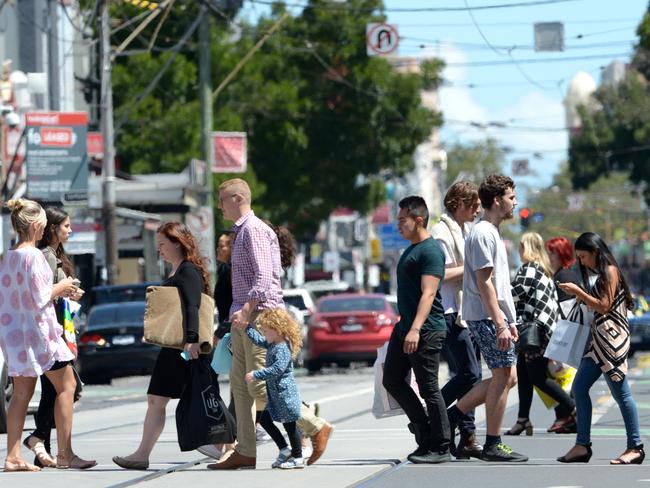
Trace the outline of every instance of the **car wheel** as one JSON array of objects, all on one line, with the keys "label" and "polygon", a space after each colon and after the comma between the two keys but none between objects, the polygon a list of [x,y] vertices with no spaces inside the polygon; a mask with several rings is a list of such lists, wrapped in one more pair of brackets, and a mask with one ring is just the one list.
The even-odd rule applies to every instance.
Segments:
[{"label": "car wheel", "polygon": [[313,374],[314,373],[320,372],[320,371],[322,367],[322,362],[318,359],[310,359],[306,361],[306,365],[308,372]]},{"label": "car wheel", "polygon": [[0,374],[0,433],[7,433],[7,408],[13,392],[13,382],[12,378],[8,376],[7,366],[5,364],[1,373]]}]

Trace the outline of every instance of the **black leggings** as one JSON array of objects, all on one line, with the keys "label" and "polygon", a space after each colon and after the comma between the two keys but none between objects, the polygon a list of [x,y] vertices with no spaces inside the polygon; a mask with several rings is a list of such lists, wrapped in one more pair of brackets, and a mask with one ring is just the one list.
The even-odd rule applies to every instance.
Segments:
[{"label": "black leggings", "polygon": [[[287,448],[287,443],[282,434],[274,423],[268,410],[264,410],[261,414],[259,420],[260,424],[274,441],[279,449]],[[291,447],[291,454],[293,458],[302,458],[302,450],[301,439],[295,421],[282,423],[287,433]]]},{"label": "black leggings", "polygon": [[548,376],[548,363],[549,359],[540,354],[536,355],[529,355],[528,360],[523,352],[518,354],[517,365],[519,404],[519,418],[529,418],[533,395],[533,387],[535,386],[559,403],[556,409],[556,414],[558,418],[564,418],[569,416],[575,409],[575,402],[559,385],[556,381]]}]

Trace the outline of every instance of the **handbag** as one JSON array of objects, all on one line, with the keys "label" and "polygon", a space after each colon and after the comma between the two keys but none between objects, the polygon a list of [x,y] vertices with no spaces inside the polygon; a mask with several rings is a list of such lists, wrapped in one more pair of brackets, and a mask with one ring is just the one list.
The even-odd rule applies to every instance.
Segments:
[{"label": "handbag", "polygon": [[215,349],[211,365],[212,369],[218,374],[229,374],[233,356],[231,348],[231,333],[226,333],[220,341]]},{"label": "handbag", "polygon": [[519,334],[518,345],[519,350],[524,351],[530,348],[537,348],[541,349],[547,343],[548,337],[548,329],[544,326],[536,321],[528,322],[517,324],[518,334]]},{"label": "handbag", "polygon": [[207,444],[234,443],[236,428],[236,422],[220,397],[218,383],[216,384],[208,364],[199,359],[190,361],[191,375],[191,381],[185,387],[182,393],[175,412],[178,443],[181,451],[190,451]]},{"label": "handbag", "polygon": [[581,361],[585,351],[586,346],[590,336],[590,315],[586,307],[575,302],[568,314],[568,319],[563,319],[559,320],[546,348],[544,356],[550,359],[568,364],[577,368]]},{"label": "handbag", "polygon": [[[384,366],[388,345],[387,341],[383,346],[377,349],[377,358],[373,366],[375,383],[374,388],[374,394],[372,412],[376,419],[405,414],[399,404],[387,391],[383,385],[383,376]],[[405,381],[413,389],[422,403],[424,403],[419,394],[419,389],[412,370],[408,371]]]},{"label": "handbag", "polygon": [[[185,332],[186,330],[180,291],[177,287],[169,286],[148,286],[146,292],[146,302],[144,318],[144,337],[146,342],[168,348],[183,349],[186,342]],[[199,313],[199,341],[201,353],[208,354],[212,349],[212,344],[214,329],[214,299],[202,292]]]}]

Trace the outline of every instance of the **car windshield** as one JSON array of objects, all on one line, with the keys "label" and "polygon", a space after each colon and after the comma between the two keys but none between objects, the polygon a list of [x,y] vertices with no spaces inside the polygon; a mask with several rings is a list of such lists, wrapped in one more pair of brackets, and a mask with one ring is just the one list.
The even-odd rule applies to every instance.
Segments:
[{"label": "car windshield", "polygon": [[325,300],[320,303],[320,312],[336,312],[359,311],[383,311],[385,308],[385,302],[383,298],[362,297],[357,298],[345,298]]},{"label": "car windshield", "polygon": [[304,301],[302,296],[300,295],[296,295],[294,296],[284,296],[283,298],[285,303],[289,305],[292,305],[296,307],[301,310],[306,310],[307,308]]},{"label": "car windshield", "polygon": [[95,308],[91,312],[88,321],[88,330],[102,328],[108,326],[118,326],[121,324],[135,324],[144,322],[144,304],[141,306],[129,306],[119,305],[108,307]]}]

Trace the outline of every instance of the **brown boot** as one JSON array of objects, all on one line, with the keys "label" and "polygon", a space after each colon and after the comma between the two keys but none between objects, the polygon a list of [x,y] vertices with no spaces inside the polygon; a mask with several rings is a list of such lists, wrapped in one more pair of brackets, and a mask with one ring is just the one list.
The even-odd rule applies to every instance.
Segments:
[{"label": "brown boot", "polygon": [[207,468],[213,470],[227,470],[250,469],[256,469],[256,458],[243,455],[235,450],[230,456],[223,461],[207,465]]},{"label": "brown boot", "polygon": [[479,459],[481,458],[483,448],[476,438],[475,433],[468,433],[462,432],[460,438],[459,443],[456,450],[456,459],[469,459],[472,457]]},{"label": "brown boot", "polygon": [[330,437],[333,431],[333,426],[326,422],[325,424],[317,434],[312,437],[313,450],[311,455],[307,461],[307,465],[312,465],[321,457],[325,450]]}]

